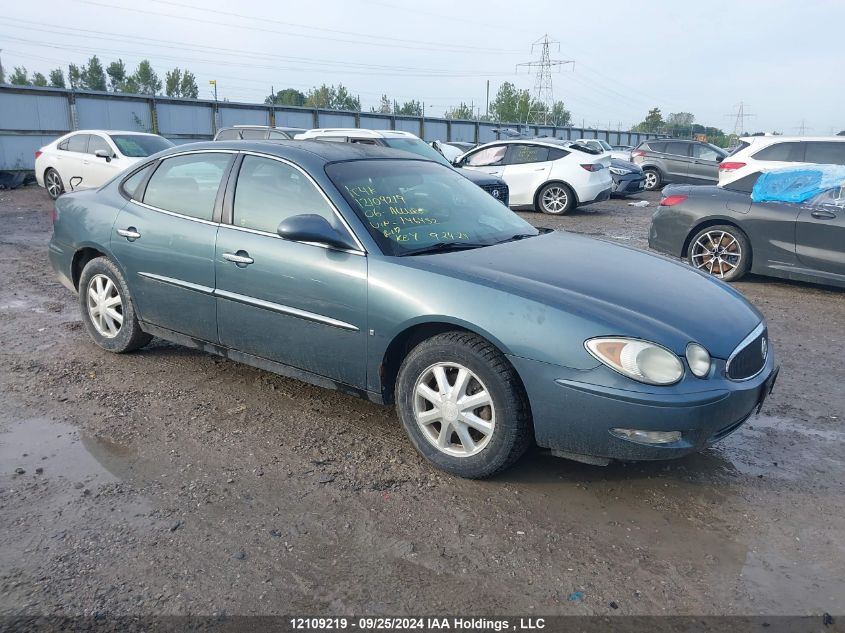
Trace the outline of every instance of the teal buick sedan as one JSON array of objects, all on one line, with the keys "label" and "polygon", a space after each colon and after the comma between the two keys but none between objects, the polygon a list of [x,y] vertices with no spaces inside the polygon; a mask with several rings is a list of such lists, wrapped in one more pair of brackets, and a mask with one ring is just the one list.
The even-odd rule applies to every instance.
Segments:
[{"label": "teal buick sedan", "polygon": [[98,189],[65,194],[57,200],[49,257],[61,282],[78,294],[84,325],[97,346],[116,353],[138,350],[155,336],[312,383],[394,406],[416,450],[439,468],[463,477],[486,478],[514,463],[533,441],[560,456],[591,462],[674,458],[702,449],[732,433],[762,405],[778,373],[763,316],[734,289],[686,266],[637,250],[562,232],[534,228],[482,190],[447,167],[397,150],[359,145],[304,141],[234,141],[183,145],[153,156]]}]

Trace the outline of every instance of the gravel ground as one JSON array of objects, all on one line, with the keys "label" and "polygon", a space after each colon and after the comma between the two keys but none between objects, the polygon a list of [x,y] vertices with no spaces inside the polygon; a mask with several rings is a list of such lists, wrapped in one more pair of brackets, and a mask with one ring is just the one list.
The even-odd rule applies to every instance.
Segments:
[{"label": "gravel ground", "polygon": [[[764,312],[783,369],[775,392],[758,416],[713,449],[672,463],[589,466],[554,458],[536,450],[500,477],[482,482],[458,480],[433,470],[409,446],[393,410],[157,340],[137,354],[114,356],[95,347],[82,328],[75,298],[55,280],[47,260],[51,203],[42,189],[32,187],[0,195],[0,614],[399,614],[418,613],[583,614],[845,614],[845,504],[843,352],[845,294],[838,290],[753,277],[735,286]],[[622,200],[599,204],[560,218],[522,213],[531,222],[645,248],[648,223],[658,195],[643,194],[652,207],[635,209]]]}]

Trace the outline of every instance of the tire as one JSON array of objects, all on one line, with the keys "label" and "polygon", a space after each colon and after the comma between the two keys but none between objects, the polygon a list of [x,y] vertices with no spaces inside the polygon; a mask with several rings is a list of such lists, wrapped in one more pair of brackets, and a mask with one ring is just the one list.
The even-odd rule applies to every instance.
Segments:
[{"label": "tire", "polygon": [[124,277],[114,263],[105,257],[97,257],[88,262],[81,273],[79,285],[79,299],[83,323],[90,336],[99,347],[114,353],[125,353],[139,349],[150,342],[152,336],[142,331]]},{"label": "tire", "polygon": [[[411,441],[419,453],[438,468],[457,476],[474,479],[488,477],[510,466],[520,458],[533,440],[530,407],[515,370],[495,347],[476,335],[464,332],[448,332],[433,337],[417,345],[407,356],[400,367],[395,390],[397,413]],[[465,419],[471,420],[472,427],[465,423]],[[454,398],[449,393],[457,389]],[[436,398],[442,404],[433,404]]]},{"label": "tire", "polygon": [[45,187],[51,199],[56,200],[65,190],[64,185],[58,172],[52,168],[48,168],[45,172],[44,179]]},{"label": "tire", "polygon": [[576,201],[574,193],[570,187],[561,183],[549,183],[542,187],[537,195],[536,209],[544,213],[552,215],[563,215],[567,213],[576,206]]},{"label": "tire", "polygon": [[647,168],[643,170],[645,179],[644,190],[649,191],[654,191],[660,188],[662,184],[662,177],[660,173],[657,169]]},{"label": "tire", "polygon": [[750,268],[752,252],[750,241],[742,230],[734,226],[728,225],[717,225],[705,228],[695,234],[689,244],[687,255],[687,259],[690,265],[727,282],[736,281],[745,275]]}]

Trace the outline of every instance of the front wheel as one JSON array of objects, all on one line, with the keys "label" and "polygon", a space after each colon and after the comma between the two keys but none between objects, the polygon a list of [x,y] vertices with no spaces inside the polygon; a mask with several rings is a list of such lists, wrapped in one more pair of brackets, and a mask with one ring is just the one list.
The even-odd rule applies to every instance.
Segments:
[{"label": "front wheel", "polygon": [[439,468],[455,475],[468,478],[488,477],[510,466],[521,456],[532,441],[530,408],[515,371],[502,354],[488,342],[475,335],[463,332],[449,332],[428,339],[413,349],[405,359],[399,371],[395,395],[397,412],[408,435],[417,450],[429,461]]},{"label": "front wheel", "polygon": [[727,225],[718,225],[705,228],[697,233],[691,241],[688,251],[688,262],[694,267],[727,282],[739,280],[749,270],[751,263],[751,245],[745,233],[736,227]]},{"label": "front wheel", "polygon": [[124,277],[114,263],[105,257],[97,257],[88,262],[81,273],[79,285],[79,300],[84,326],[96,344],[107,351],[121,353],[133,351],[146,345],[153,337],[142,331]]},{"label": "front wheel", "polygon": [[575,205],[575,196],[571,189],[566,185],[559,183],[551,183],[544,186],[537,195],[537,204],[538,210],[544,213],[554,215],[562,215],[568,213]]}]

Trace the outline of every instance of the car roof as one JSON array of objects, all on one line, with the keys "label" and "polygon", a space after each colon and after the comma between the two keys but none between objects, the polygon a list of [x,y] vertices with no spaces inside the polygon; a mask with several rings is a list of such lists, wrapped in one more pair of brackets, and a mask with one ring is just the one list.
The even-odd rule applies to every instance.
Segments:
[{"label": "car roof", "polygon": [[81,133],[89,134],[94,133],[108,135],[116,134],[123,135],[153,136],[159,136],[158,134],[154,134],[143,132],[123,130],[113,130],[91,129],[85,129],[81,130],[75,130],[65,135],[67,136],[74,134],[83,134]]},{"label": "car roof", "polygon": [[318,128],[307,130],[301,134],[306,135],[342,135],[357,136],[363,138],[420,138],[409,132],[397,130],[375,130],[359,128]]},{"label": "car roof", "polygon": [[828,141],[845,142],[845,136],[794,136],[772,135],[768,135],[766,136],[756,136],[740,137],[740,141],[750,143],[754,143],[763,140],[770,142],[777,142],[788,141],[792,142],[797,141]]},{"label": "car roof", "polygon": [[284,131],[293,130],[304,131],[305,128],[294,127],[276,126],[249,124],[237,124],[219,129],[218,132],[224,129],[248,129],[279,130]]},{"label": "car roof", "polygon": [[224,150],[251,151],[290,159],[296,162],[309,163],[319,162],[326,163],[352,160],[375,159],[392,159],[415,160],[426,162],[435,162],[405,151],[374,145],[343,143],[335,143],[312,140],[258,140],[252,141],[230,140],[182,144],[170,149],[158,155],[163,157],[167,155],[200,150]]}]

